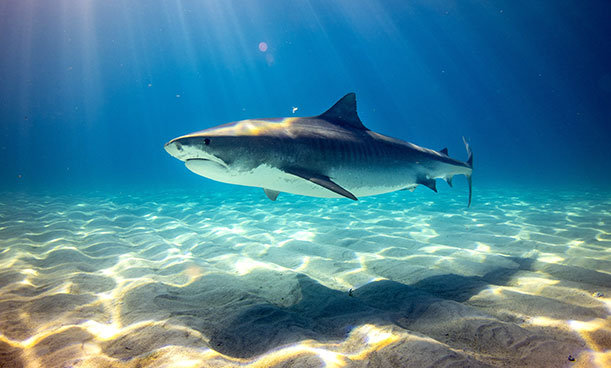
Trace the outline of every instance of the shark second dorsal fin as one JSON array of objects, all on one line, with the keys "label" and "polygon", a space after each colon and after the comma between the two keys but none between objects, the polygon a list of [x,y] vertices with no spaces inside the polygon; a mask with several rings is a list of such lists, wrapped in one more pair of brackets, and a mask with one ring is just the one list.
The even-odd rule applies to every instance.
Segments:
[{"label": "shark second dorsal fin", "polygon": [[325,112],[317,117],[319,118],[342,126],[359,129],[368,130],[363,124],[358,116],[356,106],[356,94],[352,92],[344,96]]}]

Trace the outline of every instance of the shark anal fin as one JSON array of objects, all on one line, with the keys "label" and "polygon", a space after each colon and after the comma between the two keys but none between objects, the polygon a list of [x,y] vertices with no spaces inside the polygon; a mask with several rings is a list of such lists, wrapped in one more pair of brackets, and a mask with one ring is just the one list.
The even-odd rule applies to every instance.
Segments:
[{"label": "shark anal fin", "polygon": [[443,149],[439,151],[441,153],[447,156],[449,155],[448,149],[447,148],[443,148]]},{"label": "shark anal fin", "polygon": [[273,190],[265,188],[263,188],[264,191],[266,195],[270,200],[275,201],[276,201],[277,198],[280,192],[278,191]]},{"label": "shark anal fin", "polygon": [[425,186],[429,188],[435,192],[437,192],[436,186],[436,182],[434,179],[426,178],[422,178],[417,181],[417,184],[420,184]]},{"label": "shark anal fin", "polygon": [[339,185],[332,181],[329,177],[322,175],[317,174],[313,174],[305,170],[297,169],[292,168],[283,170],[288,173],[302,178],[327,189],[338,194],[353,200],[358,200],[357,197]]}]

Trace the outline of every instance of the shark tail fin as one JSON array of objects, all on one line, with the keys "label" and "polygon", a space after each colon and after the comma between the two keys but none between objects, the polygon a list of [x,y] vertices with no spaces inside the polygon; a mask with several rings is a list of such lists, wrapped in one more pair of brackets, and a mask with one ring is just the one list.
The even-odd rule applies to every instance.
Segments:
[{"label": "shark tail fin", "polygon": [[466,176],[468,183],[469,188],[468,207],[470,207],[472,196],[472,180],[473,158],[473,154],[469,144],[465,138],[466,137],[463,137],[463,141],[465,145],[468,155],[468,159],[467,157],[466,163],[471,169],[471,173],[467,174]]}]

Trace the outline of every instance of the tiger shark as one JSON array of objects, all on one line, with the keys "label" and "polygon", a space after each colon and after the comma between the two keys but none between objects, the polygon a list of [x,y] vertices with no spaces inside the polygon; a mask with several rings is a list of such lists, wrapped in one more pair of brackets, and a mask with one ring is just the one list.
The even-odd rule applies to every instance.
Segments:
[{"label": "tiger shark", "polygon": [[468,207],[471,203],[473,155],[469,145],[463,137],[468,156],[464,162],[449,157],[447,148],[436,151],[374,132],[365,127],[357,114],[355,93],[349,93],[319,116],[255,119],[243,120],[214,127],[175,138],[164,145],[166,152],[184,162],[187,168],[196,174],[225,183],[263,188],[268,198],[275,201],[281,192],[314,197],[353,199],[401,190],[413,190],[420,184],[437,192],[435,179],[444,179],[451,186],[454,175],[466,175],[469,189]]}]

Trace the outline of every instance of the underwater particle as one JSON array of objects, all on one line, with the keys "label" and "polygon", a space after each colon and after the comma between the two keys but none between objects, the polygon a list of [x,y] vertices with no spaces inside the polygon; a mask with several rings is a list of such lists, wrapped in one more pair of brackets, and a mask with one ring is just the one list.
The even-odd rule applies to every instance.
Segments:
[{"label": "underwater particle", "polygon": [[258,46],[259,50],[262,52],[266,52],[268,50],[268,46],[266,42],[260,42]]},{"label": "underwater particle", "polygon": [[568,358],[568,360],[572,362],[576,360],[575,359],[572,355],[569,355]]},{"label": "underwater particle", "polygon": [[292,113],[294,114],[298,109],[298,107],[292,107]]},{"label": "underwater particle", "polygon": [[182,96],[180,94],[176,94],[176,98],[180,98]]},{"label": "underwater particle", "polygon": [[22,174],[18,174],[17,176],[19,180],[20,179],[22,178]]},{"label": "underwater particle", "polygon": [[147,86],[147,87],[151,88],[149,87],[152,87],[152,83],[148,83]]},{"label": "underwater particle", "polygon": [[266,59],[268,66],[271,66],[274,62],[275,61],[273,55],[269,54],[266,54]]}]

